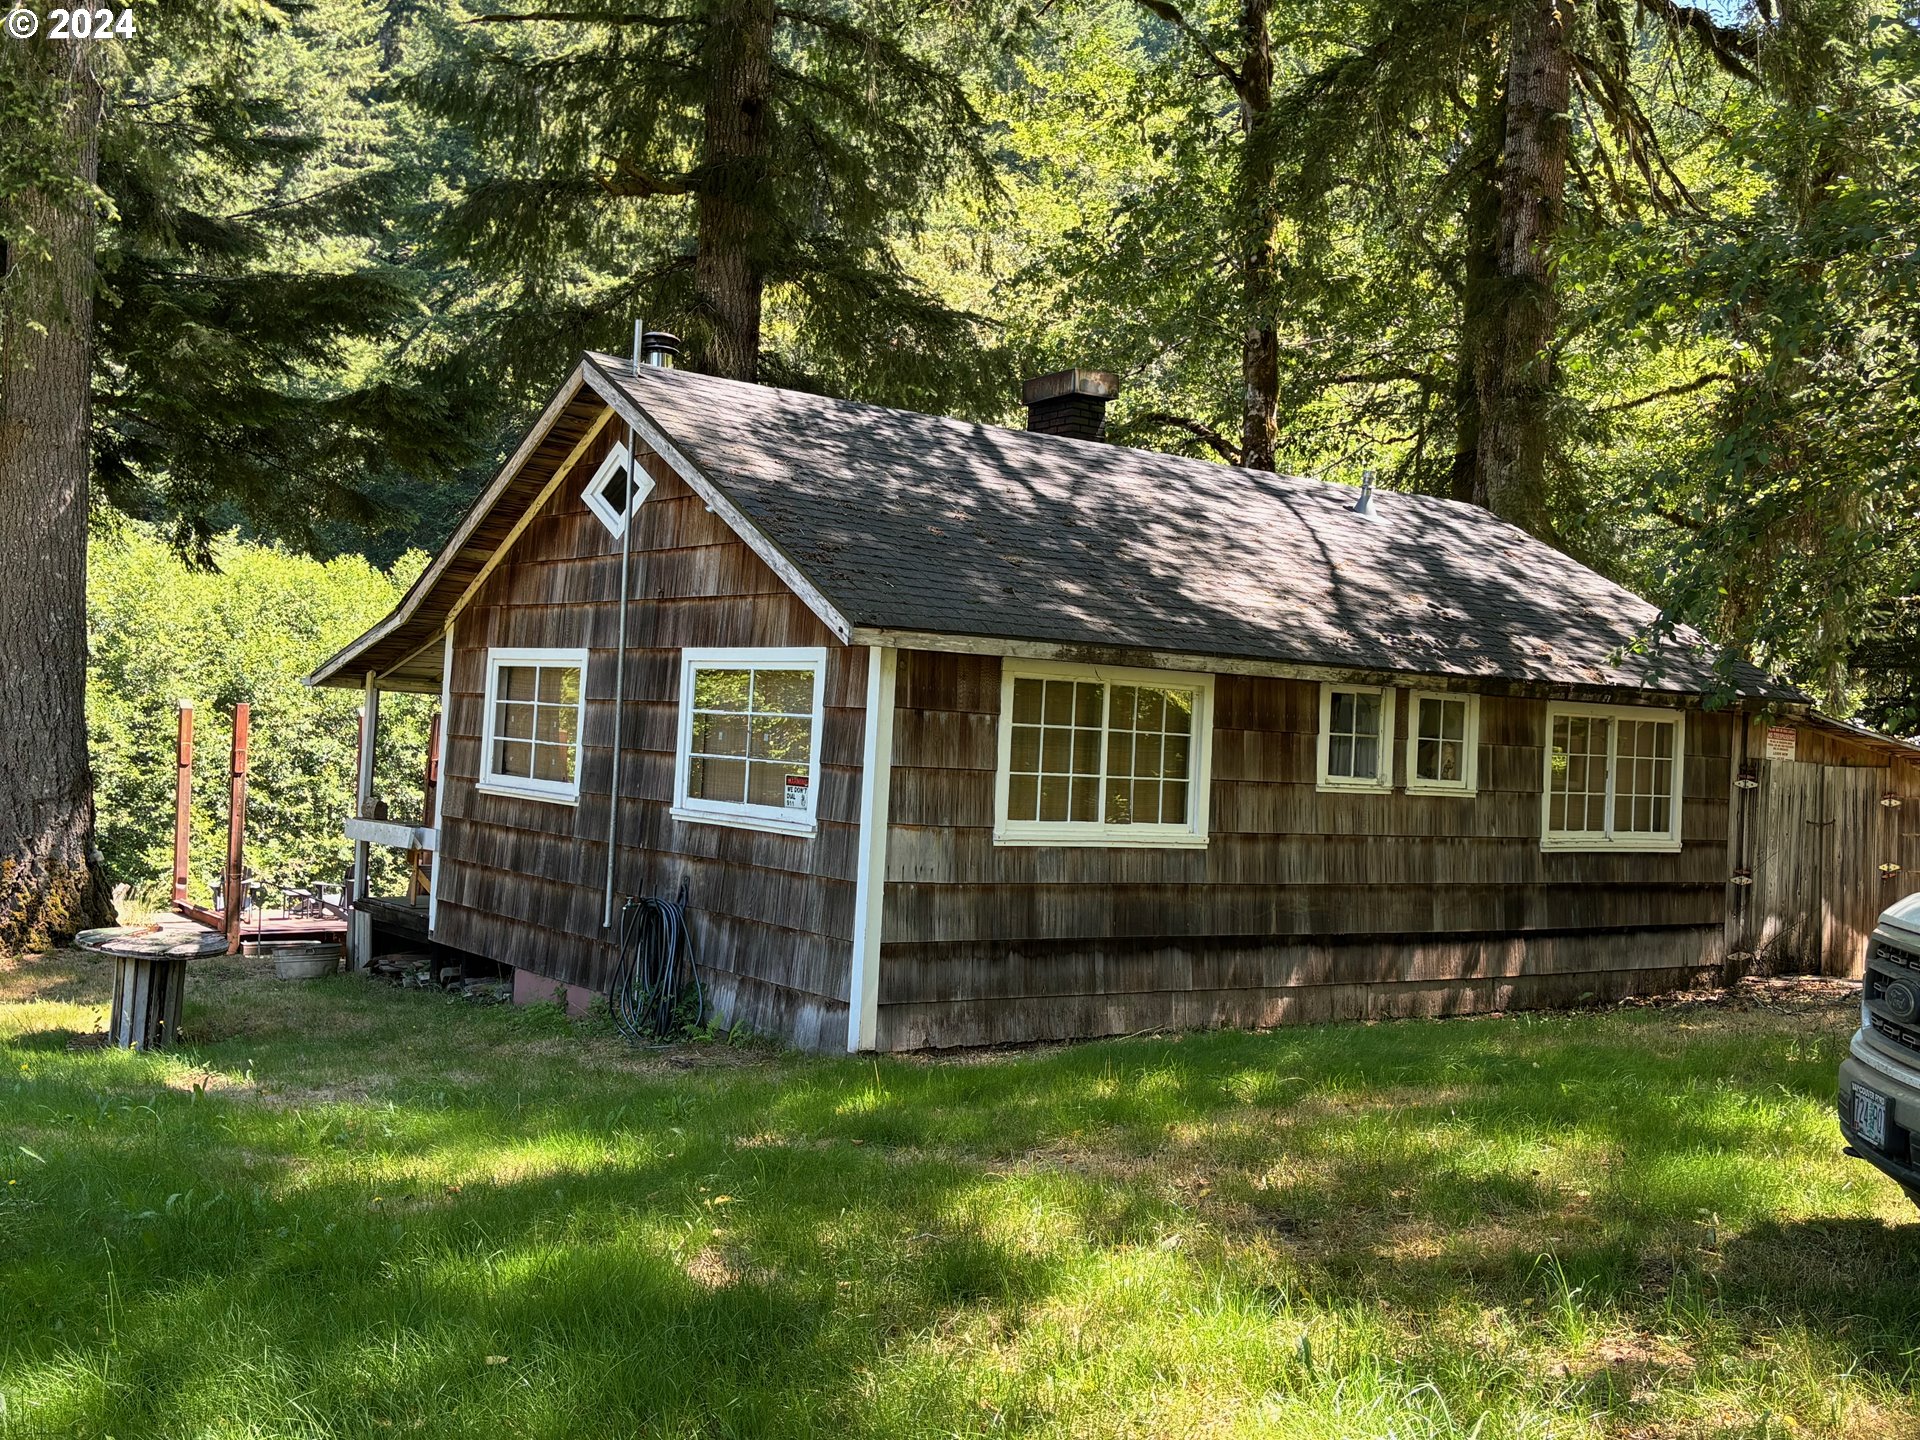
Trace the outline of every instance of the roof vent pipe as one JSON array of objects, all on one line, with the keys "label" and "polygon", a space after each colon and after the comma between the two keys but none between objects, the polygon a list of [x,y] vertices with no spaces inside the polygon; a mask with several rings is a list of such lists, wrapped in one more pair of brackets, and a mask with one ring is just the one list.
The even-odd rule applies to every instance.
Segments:
[{"label": "roof vent pipe", "polygon": [[1113,373],[1075,368],[1027,380],[1022,387],[1022,399],[1028,410],[1028,431],[1099,441],[1105,438],[1106,405],[1119,394],[1119,380]]},{"label": "roof vent pipe", "polygon": [[1374,515],[1374,497],[1376,473],[1371,467],[1364,471],[1359,498],[1352,508],[1357,514],[1370,517]]},{"label": "roof vent pipe", "polygon": [[655,330],[646,332],[640,340],[640,363],[651,367],[666,369],[676,368],[681,351],[681,342],[679,337],[665,331]]}]

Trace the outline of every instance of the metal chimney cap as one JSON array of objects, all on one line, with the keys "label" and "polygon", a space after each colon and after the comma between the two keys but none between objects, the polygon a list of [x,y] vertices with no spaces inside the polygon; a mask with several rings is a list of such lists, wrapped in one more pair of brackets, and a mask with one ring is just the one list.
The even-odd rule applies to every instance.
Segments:
[{"label": "metal chimney cap", "polygon": [[1074,368],[1026,380],[1022,387],[1022,403],[1029,406],[1073,395],[1085,396],[1103,401],[1116,399],[1119,392],[1119,378],[1112,372]]},{"label": "metal chimney cap", "polygon": [[640,347],[642,363],[657,368],[671,368],[681,353],[681,342],[678,336],[664,330],[649,330],[642,335]]}]

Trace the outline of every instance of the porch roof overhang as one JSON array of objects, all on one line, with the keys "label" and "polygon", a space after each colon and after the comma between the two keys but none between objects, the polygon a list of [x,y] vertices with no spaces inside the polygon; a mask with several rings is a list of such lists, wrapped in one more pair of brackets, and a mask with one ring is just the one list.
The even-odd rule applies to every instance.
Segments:
[{"label": "porch roof overhang", "polygon": [[1886,753],[1894,759],[1903,760],[1911,764],[1920,765],[1920,737],[1906,738],[1885,734],[1854,721],[1838,719],[1810,709],[1805,715],[1804,723],[1836,735],[1860,745]]},{"label": "porch roof overhang", "polygon": [[362,689],[371,672],[375,689],[437,695],[442,687],[446,621],[461,598],[479,581],[554,475],[596,433],[608,409],[607,401],[587,384],[585,364],[576,368],[433,561],[386,617],[304,677],[306,685]]}]

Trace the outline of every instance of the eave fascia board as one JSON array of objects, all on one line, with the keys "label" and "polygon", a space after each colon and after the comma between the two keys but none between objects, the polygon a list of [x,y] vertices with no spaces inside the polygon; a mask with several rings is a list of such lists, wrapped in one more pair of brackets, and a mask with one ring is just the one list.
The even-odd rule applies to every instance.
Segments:
[{"label": "eave fascia board", "polygon": [[631,426],[637,438],[658,454],[690,489],[761,559],[842,643],[851,643],[853,628],[849,620],[802,570],[738,508],[722,487],[692,462],[658,423],[601,366],[589,359],[582,362],[590,386]]},{"label": "eave fascia board", "polygon": [[562,413],[586,382],[587,363],[582,359],[477,502],[470,509],[453,536],[389,614],[355,640],[337,652],[301,679],[304,685],[359,688],[364,678],[354,665],[360,656],[415,616],[456,556],[496,505],[516,475]]},{"label": "eave fascia board", "polygon": [[572,474],[581,458],[598,438],[614,413],[610,406],[602,409],[582,437],[555,470],[553,475],[522,513],[513,527],[458,597],[447,608],[445,622],[449,624],[460,615],[527,530],[534,519]]},{"label": "eave fascia board", "polygon": [[[1215,656],[1124,647],[905,630],[886,627],[855,626],[848,643],[860,646],[884,646],[899,649],[1154,669],[1168,671],[1397,686],[1488,695],[1610,703],[1652,703],[1687,709],[1703,709],[1706,696],[1700,692],[1663,690],[1626,685],[1582,684],[1526,680],[1507,677],[1382,670],[1252,658]],[[1805,705],[1743,694],[1723,709],[1731,711],[1771,708],[1787,713],[1806,710]]]}]

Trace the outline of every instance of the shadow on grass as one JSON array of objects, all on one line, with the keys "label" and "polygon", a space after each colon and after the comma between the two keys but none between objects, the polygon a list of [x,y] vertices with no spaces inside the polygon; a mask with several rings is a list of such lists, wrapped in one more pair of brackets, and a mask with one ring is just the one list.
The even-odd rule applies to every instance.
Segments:
[{"label": "shadow on grass", "polygon": [[1847,1217],[1824,1217],[1794,1221],[1765,1221],[1746,1230],[1727,1242],[1718,1276],[1721,1297],[1729,1306],[1761,1312],[1807,1326],[1821,1334],[1846,1336],[1864,1361],[1910,1387],[1920,1377],[1920,1216],[1913,1223],[1889,1225],[1876,1220]]},{"label": "shadow on grass", "polygon": [[83,1031],[69,1027],[57,1027],[18,1032],[6,1042],[13,1048],[29,1052],[79,1051],[104,1048],[104,1034],[100,1031]]},{"label": "shadow on grass", "polygon": [[[1107,1044],[947,1063],[712,1057],[683,1072],[531,1033],[507,1015],[374,994],[345,980],[253,1009],[215,1005],[198,1046],[175,1057],[68,1057],[18,1093],[8,1116],[35,1162],[0,1160],[17,1182],[0,1202],[0,1308],[20,1318],[2,1342],[11,1404],[38,1398],[75,1428],[124,1434],[320,1414],[335,1433],[726,1434],[970,1433],[985,1427],[972,1386],[1001,1362],[965,1347],[1084,1306],[1096,1349],[1217,1302],[1260,1315],[1298,1303],[1377,1316],[1402,1347],[1395,1361],[1473,1396],[1476,1374],[1445,1371],[1461,1308],[1506,1306],[1578,1336],[1619,1320],[1646,1331],[1734,1326],[1747,1347],[1794,1323],[1835,1338],[1839,1363],[1895,1375],[1900,1336],[1920,1333],[1909,1292],[1920,1227],[1780,1218],[1793,1166],[1822,1144],[1833,1058],[1792,1031],[1685,1036],[1617,1019],[1364,1027]],[[182,1093],[161,1079],[168,1063],[235,1074],[256,1062],[275,1095]],[[1632,1364],[1595,1368],[1572,1392],[1611,1405]],[[1721,1246],[1700,1211],[1740,1228]],[[346,1100],[324,1088],[345,1078],[366,1089]],[[484,1072],[484,1084],[455,1083],[453,1065]]]}]

